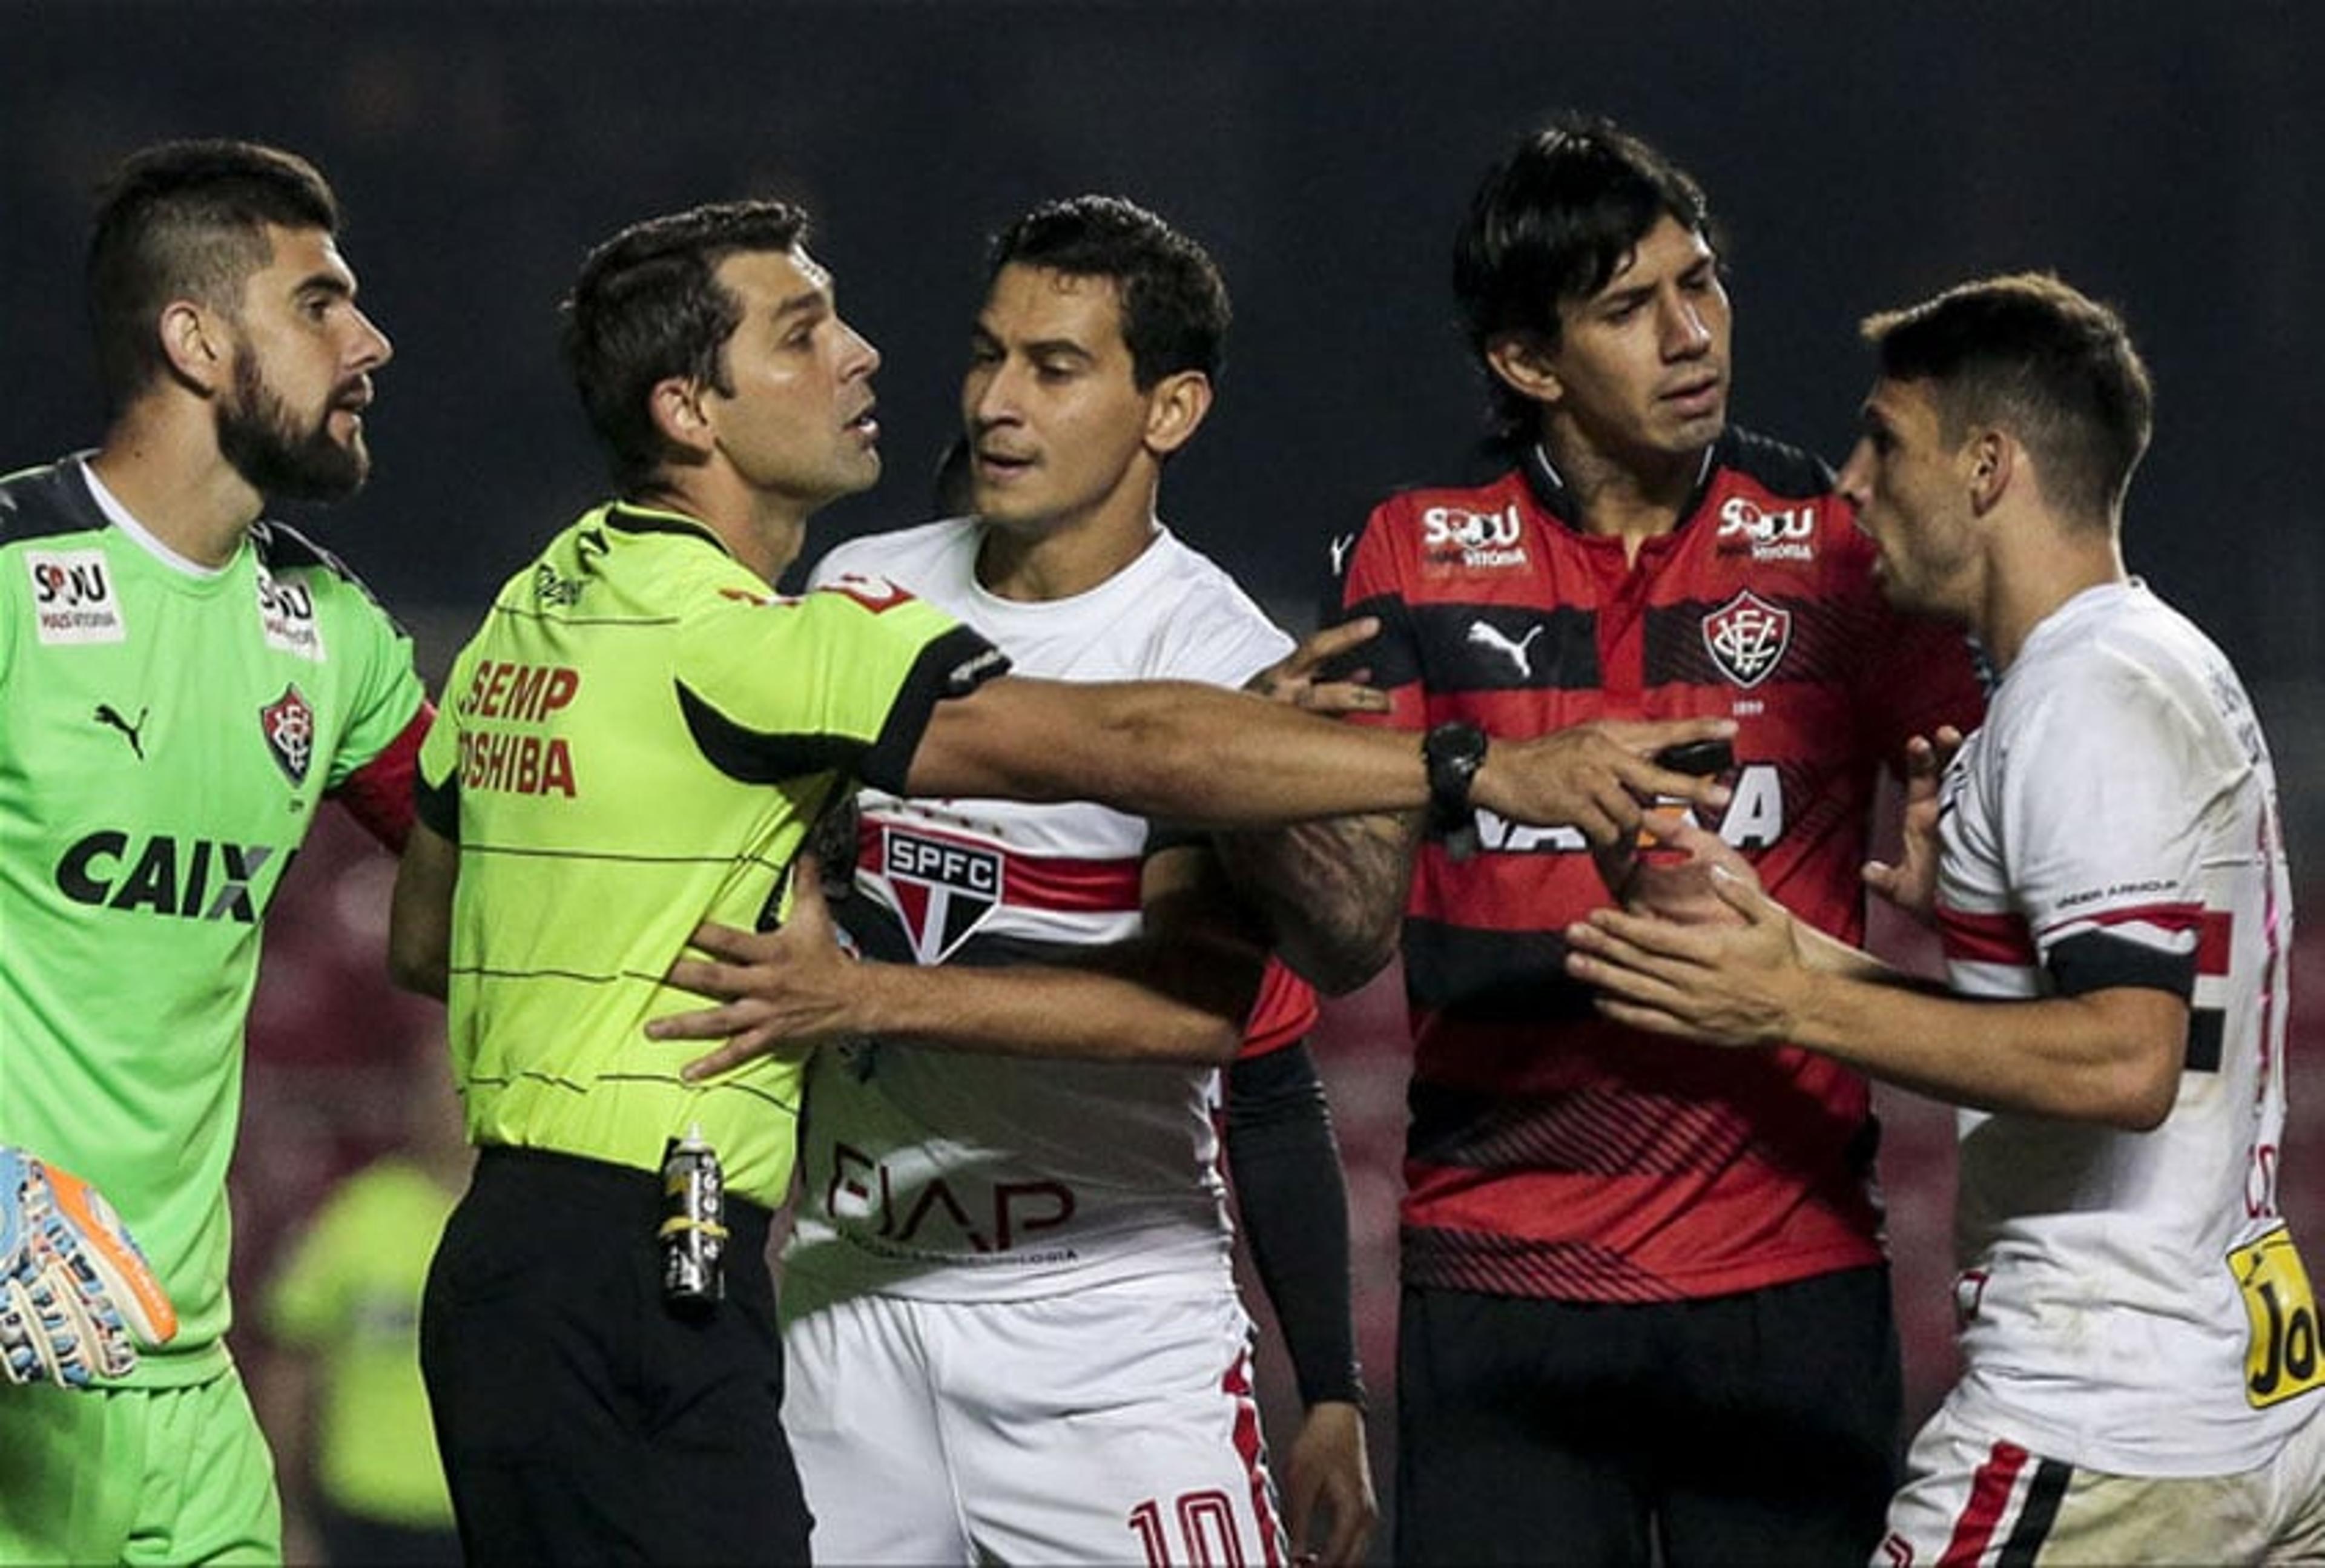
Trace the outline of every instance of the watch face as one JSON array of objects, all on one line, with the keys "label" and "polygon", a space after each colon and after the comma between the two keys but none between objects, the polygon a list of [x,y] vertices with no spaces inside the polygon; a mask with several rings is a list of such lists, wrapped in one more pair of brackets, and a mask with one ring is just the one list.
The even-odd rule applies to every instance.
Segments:
[{"label": "watch face", "polygon": [[1457,721],[1440,725],[1429,731],[1425,738],[1424,749],[1432,765],[1458,765],[1465,762],[1473,768],[1482,760],[1487,746],[1486,737],[1475,725]]},{"label": "watch face", "polygon": [[1427,732],[1422,747],[1431,793],[1439,809],[1466,810],[1474,777],[1481,766],[1487,748],[1486,736],[1474,725],[1456,722],[1440,725]]}]

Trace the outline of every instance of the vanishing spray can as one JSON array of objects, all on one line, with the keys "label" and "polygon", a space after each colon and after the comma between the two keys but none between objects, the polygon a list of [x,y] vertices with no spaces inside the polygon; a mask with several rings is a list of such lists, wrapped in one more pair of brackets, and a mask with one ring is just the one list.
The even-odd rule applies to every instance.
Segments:
[{"label": "vanishing spray can", "polygon": [[667,1140],[662,1167],[664,1193],[658,1235],[662,1249],[663,1298],[673,1305],[705,1308],[723,1298],[723,1255],[728,1233],[726,1224],[723,1174],[718,1157],[695,1124],[683,1136]]}]

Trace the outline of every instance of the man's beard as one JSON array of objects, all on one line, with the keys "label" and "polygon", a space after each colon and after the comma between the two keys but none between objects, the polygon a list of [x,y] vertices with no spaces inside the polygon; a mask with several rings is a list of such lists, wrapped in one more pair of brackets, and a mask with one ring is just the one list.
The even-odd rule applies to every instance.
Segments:
[{"label": "man's beard", "polygon": [[332,439],[328,422],[337,404],[328,404],[314,426],[301,433],[289,407],[263,380],[254,357],[245,352],[236,355],[232,394],[217,410],[218,446],[227,461],[260,493],[276,500],[336,501],[355,494],[368,478],[369,459],[359,433],[345,445]]}]

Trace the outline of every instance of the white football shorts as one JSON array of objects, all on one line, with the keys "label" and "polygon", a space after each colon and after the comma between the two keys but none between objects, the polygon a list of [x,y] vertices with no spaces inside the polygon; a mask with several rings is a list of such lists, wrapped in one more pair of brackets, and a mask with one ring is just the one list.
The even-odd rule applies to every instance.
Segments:
[{"label": "white football shorts", "polygon": [[1905,1482],[1890,1505],[1887,1536],[1870,1560],[1876,1568],[1978,1568],[1981,1565],[2106,1564],[2112,1568],[2138,1564],[2325,1563],[2325,1398],[2268,1463],[2245,1471],[2213,1477],[2137,1477],[2104,1473],[2042,1456],[1997,1433],[1973,1428],[1944,1406],[1918,1434],[1908,1456]]},{"label": "white football shorts", "polygon": [[866,1294],[829,1303],[786,1285],[784,1422],[815,1521],[811,1549],[818,1562],[855,1564],[1192,1564],[1199,1568],[1273,1568],[1287,1560],[1250,1379],[1251,1324],[1231,1290],[1162,1295],[1143,1281],[1019,1302],[942,1303]]}]

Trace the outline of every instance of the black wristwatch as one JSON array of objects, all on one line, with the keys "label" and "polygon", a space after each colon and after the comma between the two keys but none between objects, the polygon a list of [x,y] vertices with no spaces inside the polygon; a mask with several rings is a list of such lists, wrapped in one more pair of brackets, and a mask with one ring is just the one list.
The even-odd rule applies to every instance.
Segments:
[{"label": "black wristwatch", "polygon": [[1474,782],[1486,759],[1488,738],[1477,726],[1461,720],[1440,724],[1427,731],[1422,746],[1430,793],[1428,831],[1443,841],[1455,859],[1466,858],[1477,846],[1471,795]]}]

